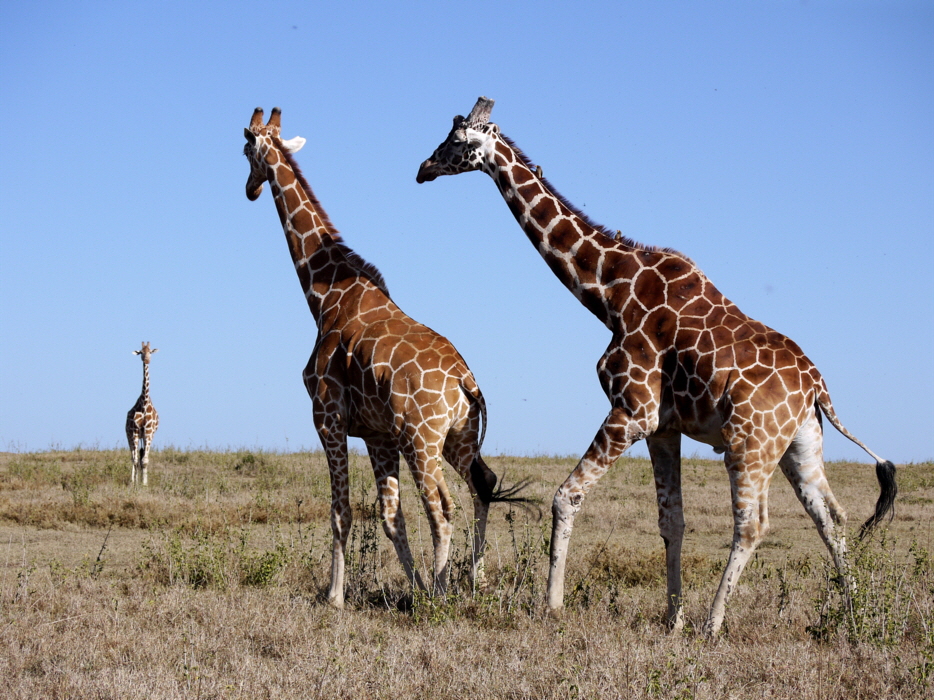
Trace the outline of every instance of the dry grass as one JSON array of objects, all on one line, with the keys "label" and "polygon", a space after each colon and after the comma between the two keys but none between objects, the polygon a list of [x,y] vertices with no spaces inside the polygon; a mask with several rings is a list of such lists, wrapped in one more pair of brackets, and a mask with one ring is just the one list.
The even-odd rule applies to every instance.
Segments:
[{"label": "dry grass", "polygon": [[[691,459],[684,466],[687,532],[684,555],[687,631],[681,635],[665,634],[663,547],[657,532],[653,481],[647,461],[622,459],[594,490],[577,520],[570,550],[566,614],[554,621],[543,610],[550,520],[496,506],[491,515],[486,587],[468,590],[466,534],[458,534],[452,560],[452,594],[444,601],[411,594],[373,510],[375,494],[366,457],[353,457],[355,526],[348,569],[348,610],[340,614],[322,603],[329,570],[328,479],[322,454],[218,453],[163,450],[152,453],[149,489],[129,489],[129,456],[120,450],[0,454],[0,676],[5,696],[19,698],[227,698],[300,697],[647,698],[930,698],[934,666],[934,531],[934,463],[900,466],[897,516],[885,533],[852,553],[860,592],[848,610],[838,596],[817,531],[780,474],[772,481],[772,532],[747,569],[727,613],[724,635],[708,643],[698,635],[727,556],[731,533],[728,483],[721,463]],[[554,490],[574,465],[574,459],[493,457],[487,462],[510,482],[529,476],[547,514]],[[835,493],[856,525],[869,515],[878,492],[871,466],[835,463],[827,468]],[[410,480],[402,489],[411,540],[428,566],[430,537]],[[460,503],[468,502],[462,482],[451,474],[448,482]],[[460,530],[468,524],[462,507]]]}]

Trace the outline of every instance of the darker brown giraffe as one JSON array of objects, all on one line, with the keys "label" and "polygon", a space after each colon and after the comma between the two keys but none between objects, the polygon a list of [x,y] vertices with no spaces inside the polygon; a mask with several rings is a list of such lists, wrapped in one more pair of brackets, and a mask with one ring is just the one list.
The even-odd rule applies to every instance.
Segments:
[{"label": "darker brown giraffe", "polygon": [[676,251],[641,245],[595,224],[556,193],[537,168],[488,120],[494,101],[481,97],[467,118],[456,116],[449,136],[419,169],[417,182],[479,169],[491,176],[523,230],[562,283],[612,331],[612,340],[596,368],[612,408],[585,454],[554,496],[548,604],[553,611],[562,608],[567,548],[574,520],[588,491],[629,446],[646,438],[655,476],[660,532],[666,546],[668,623],[674,630],[682,627],[680,559],[684,529],[681,487],[680,443],[682,434],[710,445],[723,454],[730,480],[734,528],[731,552],[705,626],[706,634],[715,634],[722,624],[727,600],[751,554],[768,530],[767,490],[776,465],[780,467],[813,520],[846,582],[845,513],[831,492],[823,469],[821,412],[834,427],[873,457],[881,490],[874,513],[862,528],[867,531],[891,511],[896,493],[894,464],[879,458],[840,424],[819,371],[792,340],[745,315],[721,294],[693,262]]},{"label": "darker brown giraffe", "polygon": [[150,447],[159,423],[158,414],[151,401],[149,390],[150,385],[149,372],[149,366],[152,354],[158,352],[158,348],[151,350],[149,342],[143,342],[140,350],[132,352],[140,356],[143,363],[143,382],[141,394],[134,405],[127,413],[126,430],[132,462],[131,473],[131,484],[140,483],[145,487],[148,483],[148,467]]},{"label": "darker brown giraffe", "polygon": [[383,529],[393,544],[410,582],[424,589],[409,547],[399,497],[399,453],[410,467],[430,523],[434,553],[433,592],[445,593],[454,503],[445,482],[441,462],[443,456],[465,480],[472,495],[474,510],[473,577],[481,572],[489,503],[514,499],[514,490],[493,490],[498,479],[479,456],[486,424],[486,405],[469,367],[448,340],[409,317],[392,301],[380,272],[347,247],[323,210],[292,157],[306,142],[301,136],[287,141],[280,139],[281,112],[277,107],[263,126],[261,109],[256,109],[246,134],[245,153],[252,168],[245,188],[248,199],[256,200],[268,180],[299,280],[318,329],[315,347],[302,376],[313,405],[313,420],[327,457],[332,493],[331,523],[333,535],[331,582],[328,601],[342,608],[345,553],[351,522],[348,476],[348,436],[359,437],[365,441],[376,479]]}]

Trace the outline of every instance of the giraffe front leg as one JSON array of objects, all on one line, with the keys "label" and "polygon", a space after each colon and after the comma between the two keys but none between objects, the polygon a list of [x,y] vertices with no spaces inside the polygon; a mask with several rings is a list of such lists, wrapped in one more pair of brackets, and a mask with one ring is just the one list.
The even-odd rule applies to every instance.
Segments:
[{"label": "giraffe front leg", "polygon": [[342,434],[322,428],[319,432],[325,450],[328,463],[331,489],[331,507],[330,520],[332,532],[332,548],[331,579],[327,600],[330,605],[338,609],[344,609],[344,593],[345,559],[348,539],[352,523],[352,517],[349,494],[348,455],[346,437]]},{"label": "giraffe front leg", "polygon": [[646,438],[653,467],[656,487],[659,516],[659,530],[665,544],[666,556],[667,600],[667,609],[666,620],[668,628],[673,632],[681,631],[684,624],[682,602],[681,553],[685,526],[684,522],[681,483],[681,457],[680,453],[681,437],[680,433],[676,432],[662,435],[656,434]]},{"label": "giraffe front leg", "polygon": [[332,535],[331,581],[327,597],[328,604],[337,609],[343,609],[345,600],[344,587],[346,552],[352,521],[352,513],[350,504],[349,481],[347,410],[343,400],[346,383],[339,363],[328,365],[336,349],[333,345],[337,342],[338,336],[319,338],[303,373],[303,380],[312,403],[313,421],[327,459],[331,492],[331,505],[330,520]]},{"label": "giraffe front leg", "polygon": [[138,458],[138,441],[136,433],[131,426],[128,426],[127,431],[127,435],[131,459],[131,473],[130,486],[135,485],[137,480]]},{"label": "giraffe front leg", "polygon": [[139,464],[141,479],[141,486],[148,486],[148,468],[149,456],[152,439],[152,434],[147,432],[141,450]]},{"label": "giraffe front leg", "polygon": [[607,417],[584,456],[555,494],[552,507],[553,521],[550,549],[550,564],[547,591],[547,606],[554,614],[563,609],[566,561],[569,541],[576,515],[581,509],[583,500],[589,490],[632,443],[627,433],[632,421],[623,410],[614,408]]}]

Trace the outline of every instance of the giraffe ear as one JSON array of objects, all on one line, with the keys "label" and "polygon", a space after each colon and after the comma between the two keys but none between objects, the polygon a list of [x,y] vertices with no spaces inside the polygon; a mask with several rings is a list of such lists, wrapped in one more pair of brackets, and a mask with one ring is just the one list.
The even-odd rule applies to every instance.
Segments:
[{"label": "giraffe ear", "polygon": [[141,351],[133,350],[132,353],[134,355],[140,355],[141,353]]},{"label": "giraffe ear", "polygon": [[251,146],[255,146],[256,142],[256,137],[254,133],[245,127],[244,131],[244,135],[247,140]]},{"label": "giraffe ear", "polygon": [[281,142],[283,147],[288,153],[293,154],[299,151],[306,144],[306,139],[302,137],[298,136],[289,140]]},{"label": "giraffe ear", "polygon": [[465,133],[465,139],[470,147],[476,147],[483,143],[483,139],[481,133],[475,130],[472,130],[469,135]]},{"label": "giraffe ear", "polygon": [[150,353],[151,352],[153,354],[157,352],[158,352],[158,348],[154,348],[156,349],[151,349]]}]

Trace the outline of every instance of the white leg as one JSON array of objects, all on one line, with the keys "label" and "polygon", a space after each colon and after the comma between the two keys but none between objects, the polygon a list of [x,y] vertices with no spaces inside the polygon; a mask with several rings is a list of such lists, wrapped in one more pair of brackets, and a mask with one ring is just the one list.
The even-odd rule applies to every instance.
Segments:
[{"label": "white leg", "polygon": [[555,613],[563,608],[566,561],[569,541],[573,528],[574,519],[581,508],[584,497],[589,490],[630,445],[631,441],[627,436],[627,430],[633,421],[622,409],[613,409],[596,435],[590,447],[576,467],[555,494],[552,510],[553,520],[547,598],[547,607]]},{"label": "white leg", "polygon": [[740,445],[726,452],[725,459],[730,479],[734,526],[732,546],[728,561],[703,630],[708,637],[718,633],[724,619],[726,603],[736,587],[739,577],[752,554],[768,531],[768,485],[778,460],[761,447],[747,452],[744,445]]},{"label": "white leg", "polygon": [[380,508],[380,515],[385,533],[392,543],[409,582],[415,587],[426,591],[422,578],[416,568],[407,538],[407,534],[404,516],[401,508],[399,490],[399,452],[390,438],[370,438],[366,442],[376,481]]},{"label": "white leg", "polygon": [[778,464],[794,489],[796,495],[814,522],[822,539],[830,552],[838,571],[846,586],[850,583],[846,560],[845,528],[847,516],[830,489],[823,466],[822,449],[822,431],[816,415],[812,414],[800,429]]}]

